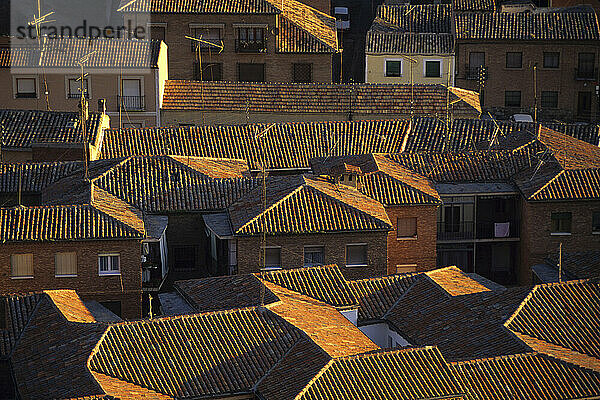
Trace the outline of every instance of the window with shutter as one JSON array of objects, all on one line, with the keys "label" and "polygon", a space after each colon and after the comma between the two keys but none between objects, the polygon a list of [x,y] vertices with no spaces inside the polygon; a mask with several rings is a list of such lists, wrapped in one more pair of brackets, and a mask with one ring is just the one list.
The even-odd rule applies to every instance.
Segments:
[{"label": "window with shutter", "polygon": [[265,250],[265,268],[276,269],[281,268],[281,247],[267,247]]},{"label": "window with shutter", "polygon": [[346,247],[346,266],[356,267],[361,266],[367,266],[367,244],[348,244]]},{"label": "window with shutter", "polygon": [[33,254],[30,253],[26,254],[15,254],[11,255],[11,278],[17,279],[22,278],[33,278]]},{"label": "window with shutter", "polygon": [[75,252],[59,252],[55,254],[55,275],[58,277],[73,277],[77,276],[77,256]]},{"label": "window with shutter", "polygon": [[409,217],[407,218],[397,218],[397,238],[417,238],[417,217]]}]

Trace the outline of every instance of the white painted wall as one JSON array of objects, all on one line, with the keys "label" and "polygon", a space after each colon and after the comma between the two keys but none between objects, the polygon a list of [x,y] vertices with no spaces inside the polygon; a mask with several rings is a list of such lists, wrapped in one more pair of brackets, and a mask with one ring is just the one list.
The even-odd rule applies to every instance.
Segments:
[{"label": "white painted wall", "polygon": [[410,343],[392,329],[390,329],[388,323],[376,323],[378,324],[373,324],[361,326],[359,328],[367,337],[381,348],[402,347],[410,345]]}]

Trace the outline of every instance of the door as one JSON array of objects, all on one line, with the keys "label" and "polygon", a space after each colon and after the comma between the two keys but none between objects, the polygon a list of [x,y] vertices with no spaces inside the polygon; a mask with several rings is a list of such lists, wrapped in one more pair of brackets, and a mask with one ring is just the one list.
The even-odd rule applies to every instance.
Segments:
[{"label": "door", "polygon": [[587,91],[585,92],[579,92],[578,96],[577,111],[577,115],[581,117],[588,118],[591,116],[591,98],[592,100],[591,92]]},{"label": "door", "polygon": [[141,81],[138,79],[122,79],[122,104],[124,108],[134,110],[139,110],[143,108],[143,98],[141,94]]}]

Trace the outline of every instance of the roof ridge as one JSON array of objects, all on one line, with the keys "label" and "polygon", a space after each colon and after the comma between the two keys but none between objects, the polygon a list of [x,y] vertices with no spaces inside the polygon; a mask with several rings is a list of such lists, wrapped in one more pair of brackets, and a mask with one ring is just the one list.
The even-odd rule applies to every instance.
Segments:
[{"label": "roof ridge", "polygon": [[37,293],[32,295],[39,296],[39,298],[34,307],[26,322],[23,326],[19,333],[18,338],[16,338],[10,352],[7,356],[7,359],[11,359],[13,354],[25,332],[30,323],[37,311],[41,303],[44,299],[48,300],[48,296],[43,296],[43,290],[41,293]]},{"label": "roof ridge", "polygon": [[530,352],[508,354],[500,355],[491,357],[477,358],[465,360],[449,361],[448,364],[457,366],[471,364],[476,364],[485,361],[502,359],[521,358],[525,358],[539,355],[543,356],[544,354],[537,351],[532,351]]},{"label": "roof ridge", "polygon": [[519,305],[515,310],[506,320],[503,324],[503,326],[504,326],[510,330],[509,326],[512,321],[516,318],[519,313],[529,301],[533,296],[540,286],[536,284],[530,291],[527,296],[523,299]]},{"label": "roof ridge", "polygon": [[321,369],[317,373],[294,398],[294,400],[300,400],[302,397],[315,382],[328,370],[331,365],[333,365],[335,359],[332,357]]},{"label": "roof ridge", "polygon": [[559,178],[566,171],[561,165],[561,170],[554,177],[548,181],[541,187],[528,197],[527,199],[530,200],[532,199],[545,189],[553,182]]}]

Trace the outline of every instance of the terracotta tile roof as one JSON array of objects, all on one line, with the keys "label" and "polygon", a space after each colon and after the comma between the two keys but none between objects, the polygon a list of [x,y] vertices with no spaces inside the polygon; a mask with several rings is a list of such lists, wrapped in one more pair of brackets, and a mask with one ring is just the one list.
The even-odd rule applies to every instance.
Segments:
[{"label": "terracotta tile roof", "polygon": [[[575,279],[583,279],[600,278],[600,250],[588,250],[590,251],[572,252],[562,252],[562,269],[564,274]],[[558,267],[558,255],[552,255],[547,259],[552,265]]]},{"label": "terracotta tile roof", "polygon": [[179,281],[174,283],[175,288],[181,296],[183,296],[196,312],[205,312],[257,306],[261,305],[261,291],[264,290],[264,304],[268,304],[280,300],[270,290],[266,289],[256,275],[248,274],[243,275],[225,276]]},{"label": "terracotta tile roof", "polygon": [[494,11],[496,7],[495,0],[452,0],[452,4],[453,10],[457,12],[472,11]]},{"label": "terracotta tile roof", "polygon": [[596,199],[600,198],[600,168],[595,169],[563,170],[550,179],[546,179],[546,183],[537,191],[526,198],[532,201],[567,200]]},{"label": "terracotta tile roof", "polygon": [[42,111],[32,110],[14,110],[0,109],[0,116],[1,144],[3,148],[31,147],[32,145],[44,143],[95,143],[100,130],[101,122],[101,114],[91,113],[86,126],[88,134],[82,135],[81,128],[78,124],[79,114],[75,112]]},{"label": "terracotta tile roof", "polygon": [[[94,378],[105,392],[111,395],[98,396],[97,398],[123,400],[135,400],[139,399],[150,400],[170,400],[174,399],[173,397],[156,392],[131,383],[96,372],[90,371]],[[85,397],[83,400],[88,400]]]},{"label": "terracotta tile roof", "polygon": [[266,0],[251,0],[242,2],[235,0],[206,0],[202,1],[196,0],[138,0],[134,1],[128,0],[121,0],[120,12],[141,12],[164,13],[199,13],[222,14],[276,14],[280,10]]},{"label": "terracotta tile roof", "polygon": [[379,347],[374,343],[335,308],[322,302],[266,281],[264,283],[281,301],[267,305],[266,308],[284,319],[291,324],[299,329],[331,357],[345,357],[379,349]]},{"label": "terracotta tile roof", "polygon": [[388,26],[392,26],[401,32],[428,33],[451,33],[451,6],[447,4],[400,5],[389,5],[383,4],[378,7],[374,27],[378,24],[384,24]]},{"label": "terracotta tile roof", "polygon": [[238,175],[238,161],[224,160],[206,160],[192,157],[188,166],[186,157],[163,157],[129,157],[92,180],[95,185],[138,209],[154,213],[158,212],[224,209],[258,184],[257,180],[252,178],[212,179],[211,176]]},{"label": "terracotta tile roof", "polygon": [[573,12],[553,10],[549,12],[539,13],[459,13],[455,15],[456,33],[457,40],[585,40],[600,40],[600,30],[595,13],[590,8],[590,12]]},{"label": "terracotta tile roof", "polygon": [[210,178],[220,178],[224,179],[229,178],[239,178],[247,176],[249,171],[246,160],[234,159],[215,158],[180,156],[169,156],[179,163],[191,168]]},{"label": "terracotta tile roof", "polygon": [[285,177],[271,179],[267,185],[267,208],[263,212],[262,188],[256,188],[229,208],[229,213],[234,233],[238,235],[256,235],[266,230],[267,234],[317,233],[357,231],[386,231],[391,228],[391,224],[382,205],[352,188],[332,183],[326,179],[306,176]]},{"label": "terracotta tile roof", "polygon": [[456,267],[452,266],[433,270],[425,273],[430,278],[452,296],[459,296],[490,291],[490,289],[466,275],[463,271]]},{"label": "terracotta tile roof", "polygon": [[177,397],[192,397],[246,393],[283,357],[300,338],[299,332],[268,310],[254,309],[239,309],[237,310],[119,324],[110,326],[98,344],[89,362],[91,370],[167,395]]},{"label": "terracotta tile roof", "polygon": [[[462,360],[527,352],[531,350],[509,330],[502,325],[503,321],[499,319],[497,314],[489,311],[494,310],[494,305],[472,309],[469,302],[458,296],[452,295],[424,274],[411,286],[384,317],[403,338],[413,345],[436,345],[447,360]],[[452,284],[449,289],[451,290],[456,286]]]},{"label": "terracotta tile roof", "polygon": [[338,51],[338,42],[335,18],[295,0],[265,0],[281,10],[281,14],[277,15],[277,24],[279,29],[279,33],[276,37],[276,47],[278,52],[283,53],[332,53]]},{"label": "terracotta tile roof", "polygon": [[48,68],[80,68],[78,61],[88,54],[92,53],[84,64],[86,70],[97,68],[157,68],[161,43],[154,41],[113,39],[107,38],[84,39],[74,38],[57,38],[53,39],[46,38],[42,44],[43,51],[41,53],[38,47],[15,47],[0,49],[0,67],[38,67],[42,66]]},{"label": "terracotta tile roof", "polygon": [[0,360],[9,356],[31,317],[42,295],[38,293],[39,294],[7,295],[0,297],[0,301],[4,303],[6,319],[6,329],[0,329]]},{"label": "terracotta tile roof", "polygon": [[[228,111],[258,113],[350,113],[385,115],[397,115],[410,116],[412,106],[416,115],[429,116],[446,116],[448,89],[440,85],[415,85],[413,89],[410,85],[363,83],[359,84],[291,83],[206,82],[194,81],[170,80],[166,82],[162,110],[201,110],[219,112]],[[467,102],[459,101],[449,110],[457,117],[478,117],[481,109],[478,103],[474,104],[472,95]],[[451,90],[450,96],[451,102],[465,97],[465,93],[475,93],[465,90]],[[412,92],[416,101],[411,106]]]},{"label": "terracotta tile roof", "polygon": [[441,200],[438,193],[429,179],[412,171],[384,156],[379,154],[373,154],[372,156],[377,165],[377,171],[365,175],[360,178],[361,184],[359,188],[361,192],[374,199],[386,206],[413,204],[440,204]]},{"label": "terracotta tile roof", "polygon": [[370,54],[416,54],[454,54],[454,39],[451,34],[417,33],[382,32],[371,29],[367,32],[365,53]]},{"label": "terracotta tile roof", "polygon": [[536,286],[514,314],[506,323],[507,327],[514,331],[600,359],[600,337],[598,333],[600,322],[598,318],[600,314],[600,283],[593,281],[572,281],[564,283],[550,284]]},{"label": "terracotta tile roof", "polygon": [[346,399],[350,397],[364,399],[429,399],[440,398],[457,400],[469,398],[462,387],[458,382],[442,355],[436,348],[428,347],[379,352],[331,360],[299,395],[297,399],[307,400],[318,399]]},{"label": "terracotta tile roof", "polygon": [[[114,130],[106,130],[100,158],[116,158],[134,155],[175,155],[245,159],[251,170],[260,170],[262,149],[264,149],[266,169],[309,168],[309,162],[311,158],[333,155],[363,154],[373,152],[398,152],[401,148],[408,124],[406,120],[378,121],[323,122],[267,124],[256,124],[241,126],[216,126]],[[263,139],[256,137],[262,131],[266,132]]]},{"label": "terracotta tile roof", "polygon": [[261,399],[270,400],[293,400],[296,396],[315,376],[331,359],[322,349],[311,340],[302,338],[298,341],[272,370],[260,381],[256,387]]},{"label": "terracotta tile roof", "polygon": [[475,399],[488,400],[512,399],[525,400],[591,398],[597,396],[600,390],[600,373],[581,368],[557,359],[536,353],[530,353],[456,363],[451,366],[462,386],[466,388]]},{"label": "terracotta tile roof", "polygon": [[48,290],[44,292],[50,299],[56,307],[69,322],[90,323],[96,322],[94,317],[86,307],[74,290]]},{"label": "terracotta tile roof", "polygon": [[600,147],[590,144],[574,138],[566,134],[555,131],[546,127],[540,126],[538,132],[538,140],[546,146],[565,169],[590,168],[600,168]]},{"label": "terracotta tile roof", "polygon": [[17,192],[19,189],[19,180],[21,180],[21,190],[24,192],[40,192],[49,185],[83,168],[83,162],[53,162],[51,163],[0,163],[0,192]]},{"label": "terracotta tile roof", "polygon": [[52,206],[0,208],[0,242],[25,241],[83,240],[124,239],[139,239],[143,237],[143,232],[116,218],[103,212],[98,208],[91,205],[66,205],[62,206]]},{"label": "terracotta tile roof", "polygon": [[296,292],[306,295],[335,307],[338,308],[350,308],[358,306],[358,302],[352,291],[348,281],[343,277],[340,268],[336,265],[330,265],[326,266],[321,266],[280,270],[262,273],[259,277],[267,281]]},{"label": "terracotta tile roof", "polygon": [[[47,294],[43,294],[39,302],[10,358],[17,390],[22,399],[51,398],[75,398],[85,396],[97,396],[105,394],[88,369],[88,359],[94,347],[101,338],[106,328],[105,324],[70,322]],[[81,314],[70,311],[66,314],[72,317]]]},{"label": "terracotta tile roof", "polygon": [[408,274],[404,275],[395,275],[359,280],[347,281],[354,296],[358,301],[360,306],[358,312],[358,317],[359,323],[363,323],[382,319],[384,314],[389,310],[414,282],[417,275],[413,274]]},{"label": "terracotta tile roof", "polygon": [[561,132],[566,134],[577,139],[591,144],[596,146],[600,146],[600,125],[586,124],[572,124],[544,122],[543,125],[544,126],[555,131]]}]

